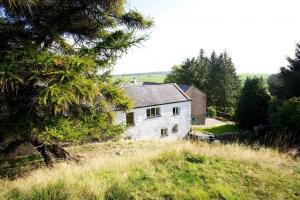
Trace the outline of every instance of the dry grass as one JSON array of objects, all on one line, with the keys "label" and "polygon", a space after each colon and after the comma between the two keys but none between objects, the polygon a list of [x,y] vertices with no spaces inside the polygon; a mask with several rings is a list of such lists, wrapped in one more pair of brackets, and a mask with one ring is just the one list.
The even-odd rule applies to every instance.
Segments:
[{"label": "dry grass", "polygon": [[[249,165],[251,168],[246,176],[252,176],[263,180],[267,180],[264,187],[265,192],[269,193],[273,186],[269,188],[268,181],[272,182],[275,186],[279,185],[278,180],[268,174],[265,178],[263,174],[270,171],[281,176],[286,181],[290,181],[296,184],[291,187],[290,191],[295,192],[292,188],[300,186],[300,161],[294,159],[288,154],[283,154],[275,150],[264,148],[254,149],[236,144],[230,145],[199,143],[193,143],[182,141],[156,141],[126,142],[125,141],[116,143],[96,144],[74,147],[68,149],[74,153],[79,153],[84,157],[80,164],[72,163],[57,163],[54,168],[44,168],[36,170],[28,176],[14,180],[0,180],[0,198],[30,199],[29,196],[33,199],[80,199],[84,196],[87,199],[109,199],[106,195],[111,187],[115,187],[114,183],[120,183],[123,188],[128,186],[130,191],[141,198],[146,198],[146,194],[139,194],[144,187],[138,191],[135,191],[136,186],[131,185],[136,182],[128,182],[133,175],[131,174],[136,174],[136,170],[141,168],[149,176],[159,182],[167,177],[163,177],[163,173],[157,173],[156,165],[153,161],[161,158],[166,154],[168,155],[167,159],[173,159],[174,164],[178,162],[181,166],[186,165],[182,156],[186,151],[191,155],[199,155],[215,161],[220,163],[215,165],[211,165],[211,170],[206,173],[212,173],[209,177],[216,173],[220,167],[219,176],[210,180],[218,180],[227,183],[229,176],[221,171],[226,169],[220,169],[222,163],[233,172],[241,170],[237,166],[244,164],[243,169]],[[58,192],[52,195],[51,190],[58,190],[63,187],[63,191],[69,191],[65,196],[59,196],[62,192]],[[203,199],[215,197],[213,189],[212,192],[207,194],[203,195]],[[230,192],[230,190],[224,192],[225,199],[231,199]],[[224,188],[214,185],[213,188],[221,193]],[[280,192],[277,197],[285,196],[284,191]],[[241,193],[248,187],[242,187]],[[163,164],[160,168],[169,167]],[[171,188],[173,181],[171,177],[170,182]],[[244,199],[248,199],[244,196],[238,196]],[[174,197],[178,197],[179,193],[176,193]],[[164,198],[159,196],[160,192],[156,198]],[[259,173],[254,173],[256,168]],[[253,197],[258,197],[255,192]],[[250,184],[248,190],[252,190]],[[236,184],[232,182],[232,187]],[[206,171],[210,168],[204,168]],[[233,196],[238,194],[232,193]],[[292,198],[294,194],[290,194]]]}]

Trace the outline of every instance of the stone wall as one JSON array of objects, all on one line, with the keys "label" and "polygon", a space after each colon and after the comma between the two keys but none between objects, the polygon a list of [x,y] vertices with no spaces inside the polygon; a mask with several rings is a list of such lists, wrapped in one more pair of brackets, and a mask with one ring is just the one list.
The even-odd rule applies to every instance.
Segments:
[{"label": "stone wall", "polygon": [[185,93],[192,99],[192,112],[191,110],[192,116],[192,124],[199,125],[205,124],[206,112],[206,94],[204,93],[196,87],[195,86],[191,86]]}]

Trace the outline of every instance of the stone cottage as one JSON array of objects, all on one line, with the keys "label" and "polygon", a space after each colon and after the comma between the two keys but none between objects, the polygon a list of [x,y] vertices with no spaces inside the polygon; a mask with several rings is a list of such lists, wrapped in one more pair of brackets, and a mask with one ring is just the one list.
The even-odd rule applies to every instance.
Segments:
[{"label": "stone cottage", "polygon": [[130,112],[116,111],[116,119],[117,123],[125,124],[127,127],[125,134],[126,137],[138,140],[139,139],[159,139],[163,138],[174,139],[180,139],[190,132],[191,116],[191,100],[180,88],[177,84],[161,84],[157,85],[130,85],[126,87],[126,92],[129,98],[133,99],[134,107]]}]

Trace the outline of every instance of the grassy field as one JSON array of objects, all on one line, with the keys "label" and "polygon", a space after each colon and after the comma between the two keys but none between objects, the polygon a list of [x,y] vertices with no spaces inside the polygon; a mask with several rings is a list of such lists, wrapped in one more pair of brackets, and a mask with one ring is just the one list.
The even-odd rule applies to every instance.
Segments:
[{"label": "grassy field", "polygon": [[183,141],[165,141],[143,142],[124,142],[88,145],[69,148],[70,152],[79,154],[83,157],[81,163],[57,163],[54,168],[44,168],[36,170],[27,176],[16,180],[0,180],[0,199],[40,200],[91,199],[104,199],[108,200],[119,199],[220,199],[226,200],[243,199],[300,199],[300,161],[294,159],[288,154],[282,154],[275,150],[263,148],[253,150],[247,147],[234,144],[230,145],[199,143],[191,143]]},{"label": "grassy field", "polygon": [[[115,80],[116,79],[120,78],[126,82],[130,82],[131,81],[135,78],[140,82],[150,82],[163,83],[167,73],[147,73],[145,74],[126,75],[122,75],[114,76]],[[247,77],[262,77],[264,80],[266,85],[267,82],[266,82],[269,76],[269,74],[238,74],[242,83],[244,83]]]},{"label": "grassy field", "polygon": [[220,125],[211,127],[207,127],[203,128],[197,127],[193,128],[194,131],[202,131],[213,134],[218,135],[224,134],[225,133],[240,132],[241,130],[237,125],[233,124],[226,124],[224,125]]},{"label": "grassy field", "polygon": [[126,82],[134,81],[133,80],[135,77],[138,81],[139,82],[148,82],[163,83],[166,76],[166,73],[151,73],[147,74],[143,74],[129,75],[124,75],[114,76],[115,79],[121,79]]}]

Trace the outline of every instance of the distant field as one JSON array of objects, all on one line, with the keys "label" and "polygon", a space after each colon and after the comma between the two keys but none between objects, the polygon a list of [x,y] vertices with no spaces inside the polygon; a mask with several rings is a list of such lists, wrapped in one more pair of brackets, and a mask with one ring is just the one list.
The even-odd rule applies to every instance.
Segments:
[{"label": "distant field", "polygon": [[[167,74],[167,72],[157,73],[159,72],[154,72],[150,73],[134,74],[121,75],[117,75],[113,77],[116,79],[121,79],[126,82],[130,82],[131,81],[135,78],[139,81],[137,82],[150,82],[163,83],[165,78]],[[247,77],[262,77],[266,83],[267,80],[270,75],[271,74],[250,74],[246,73],[248,74],[238,74],[242,83],[244,83]]]},{"label": "distant field", "polygon": [[114,76],[115,79],[121,79],[126,82],[130,82],[131,81],[135,78],[139,81],[137,82],[150,82],[163,83],[165,78],[167,74],[168,73],[149,73],[147,74],[138,74],[120,75]]}]

